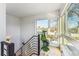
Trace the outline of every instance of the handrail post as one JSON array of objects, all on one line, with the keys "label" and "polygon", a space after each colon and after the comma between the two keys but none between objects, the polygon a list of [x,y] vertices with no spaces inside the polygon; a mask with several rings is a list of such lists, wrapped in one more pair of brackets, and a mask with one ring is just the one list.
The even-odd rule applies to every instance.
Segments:
[{"label": "handrail post", "polygon": [[38,34],[38,57],[40,54],[40,34]]}]

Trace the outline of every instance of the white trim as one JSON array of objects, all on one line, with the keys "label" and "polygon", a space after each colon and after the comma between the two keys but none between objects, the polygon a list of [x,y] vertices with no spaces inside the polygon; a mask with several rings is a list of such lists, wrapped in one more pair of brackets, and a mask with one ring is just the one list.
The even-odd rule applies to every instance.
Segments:
[{"label": "white trim", "polygon": [[66,3],[66,4],[63,10],[60,15],[61,16],[63,16],[66,11],[67,13],[67,10],[71,4],[72,3]]}]

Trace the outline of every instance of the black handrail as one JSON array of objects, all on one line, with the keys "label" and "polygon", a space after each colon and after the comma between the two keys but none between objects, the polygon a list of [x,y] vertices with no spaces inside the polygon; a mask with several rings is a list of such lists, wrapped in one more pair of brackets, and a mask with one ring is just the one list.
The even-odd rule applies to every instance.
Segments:
[{"label": "black handrail", "polygon": [[19,55],[22,55],[22,49],[32,38],[37,37],[38,37],[38,54],[34,53],[31,54],[35,54],[39,56],[40,54],[40,35],[36,36],[37,35],[33,35],[30,39],[19,48],[16,52],[16,53],[20,50],[21,50],[21,54]]}]

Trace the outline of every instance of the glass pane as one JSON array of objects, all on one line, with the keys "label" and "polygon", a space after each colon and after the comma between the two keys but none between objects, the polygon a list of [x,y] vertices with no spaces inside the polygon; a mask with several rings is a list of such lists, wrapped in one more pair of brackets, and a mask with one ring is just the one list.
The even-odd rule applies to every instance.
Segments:
[{"label": "glass pane", "polygon": [[57,18],[54,18],[50,20],[50,26],[48,30],[48,36],[49,36],[51,40],[53,40],[57,38],[58,29],[58,25],[57,27],[58,22]]},{"label": "glass pane", "polygon": [[37,20],[37,32],[39,33],[43,31],[41,30],[43,30],[47,31],[48,29],[48,20]]},{"label": "glass pane", "polygon": [[68,29],[70,36],[74,38],[79,39],[79,4],[72,4],[69,10],[68,15]]}]

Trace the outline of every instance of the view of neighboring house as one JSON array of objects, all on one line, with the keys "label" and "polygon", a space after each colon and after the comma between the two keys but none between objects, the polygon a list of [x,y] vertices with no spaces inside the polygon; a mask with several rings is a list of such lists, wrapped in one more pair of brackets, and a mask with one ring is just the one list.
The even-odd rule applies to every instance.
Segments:
[{"label": "view of neighboring house", "polygon": [[78,49],[79,45],[79,4],[77,3],[0,3],[0,55],[3,56],[79,56],[79,47]]}]

